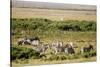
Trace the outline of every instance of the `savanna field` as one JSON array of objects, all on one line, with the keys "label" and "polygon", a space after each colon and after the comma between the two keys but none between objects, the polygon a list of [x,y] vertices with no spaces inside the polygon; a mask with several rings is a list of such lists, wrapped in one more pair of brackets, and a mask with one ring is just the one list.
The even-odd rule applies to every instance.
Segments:
[{"label": "savanna field", "polygon": [[[69,17],[68,17],[66,12],[68,10],[58,10],[58,13],[57,12],[57,10],[49,10],[45,10],[47,11],[45,15],[44,12],[46,11],[43,11],[44,9],[38,9],[37,8],[38,12],[36,10],[32,9],[33,10],[29,9],[31,10],[27,12],[27,14],[23,14],[26,12],[21,13],[21,11],[17,12],[16,10],[16,14],[14,11],[11,11],[15,13],[11,14],[13,15],[11,18],[11,42],[11,57],[12,65],[16,66],[17,65],[29,65],[46,64],[52,64],[71,63],[86,62],[90,62],[96,61],[96,18],[94,13],[96,12],[92,11],[94,12],[88,11],[84,12],[86,11],[79,11],[80,12],[80,16],[73,12],[69,14]],[[50,44],[54,41],[62,41],[63,43],[63,45],[65,45],[69,42],[73,42],[75,47],[76,46],[78,47],[76,48],[75,49],[75,54],[66,54],[62,52],[63,53],[54,54],[50,48],[47,49],[45,53],[45,56],[40,56],[40,54],[31,48],[33,48],[33,46],[31,45],[18,45],[17,42],[18,39],[21,38],[26,37],[24,36],[29,37],[33,37],[35,36],[40,38],[41,39],[39,40],[45,44],[52,45]],[[88,44],[89,42],[92,46],[93,44],[93,50],[89,52],[83,53],[80,52],[81,47],[87,46],[90,44]],[[49,16],[49,12],[53,14],[52,12],[54,12],[55,14],[55,11],[56,11],[56,14],[53,16]],[[31,11],[33,11],[34,14],[32,15],[26,15]],[[63,17],[62,15],[64,15],[64,17],[63,20],[59,18]],[[24,8],[23,8],[25,11],[29,10]],[[84,14],[85,15],[81,15],[81,12]],[[61,14],[60,16],[59,14],[60,12]],[[18,10],[18,9],[19,8],[15,9]],[[75,18],[72,17],[76,16],[75,17]],[[78,15],[79,18],[77,18]],[[40,11],[40,10],[41,10],[41,14]],[[86,19],[89,18],[91,19]],[[27,17],[29,16],[29,18]],[[67,20],[67,16],[68,18]],[[62,14],[63,13],[65,14]],[[18,15],[19,14],[21,15]],[[24,15],[26,16],[23,16]],[[76,21],[75,19],[76,18]]]}]

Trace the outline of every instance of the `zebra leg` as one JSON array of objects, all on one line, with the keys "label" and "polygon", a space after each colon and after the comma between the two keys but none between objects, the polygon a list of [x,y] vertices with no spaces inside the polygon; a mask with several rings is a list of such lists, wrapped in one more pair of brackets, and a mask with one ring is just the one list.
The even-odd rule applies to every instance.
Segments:
[{"label": "zebra leg", "polygon": [[68,48],[65,48],[64,52],[67,54],[68,54]]}]

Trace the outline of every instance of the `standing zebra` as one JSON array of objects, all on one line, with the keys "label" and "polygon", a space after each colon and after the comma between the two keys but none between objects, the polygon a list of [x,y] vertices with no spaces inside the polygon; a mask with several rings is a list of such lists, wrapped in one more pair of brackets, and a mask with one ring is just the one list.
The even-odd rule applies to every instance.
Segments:
[{"label": "standing zebra", "polygon": [[66,46],[65,44],[64,51],[66,54],[74,54],[75,52],[74,47],[68,44]]},{"label": "standing zebra", "polygon": [[33,46],[33,49],[37,52],[41,54],[39,55],[45,54],[45,52],[49,47],[49,45],[42,45],[44,44],[40,45],[35,48]]},{"label": "standing zebra", "polygon": [[52,51],[53,50],[56,55],[57,53],[62,51],[63,42],[59,41],[55,42],[53,42],[51,46]]},{"label": "standing zebra", "polygon": [[89,51],[93,50],[93,45],[89,44],[89,46],[82,47],[81,50],[82,53],[87,52],[91,52]]}]

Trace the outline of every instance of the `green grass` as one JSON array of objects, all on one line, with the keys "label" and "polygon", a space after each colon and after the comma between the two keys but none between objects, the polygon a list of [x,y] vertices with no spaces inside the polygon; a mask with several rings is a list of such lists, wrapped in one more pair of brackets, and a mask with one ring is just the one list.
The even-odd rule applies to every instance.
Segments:
[{"label": "green grass", "polygon": [[28,30],[26,31],[30,30],[35,31],[33,30],[42,31],[56,31],[54,30],[61,31],[96,31],[96,22],[94,21],[82,21],[74,20],[60,21],[53,21],[46,19],[37,18],[33,19],[11,19],[12,25],[12,29],[15,30]]},{"label": "green grass", "polygon": [[[11,31],[12,35],[12,48],[11,46],[12,51],[11,55],[15,57],[14,58],[12,62],[14,64],[41,64],[58,63],[69,63],[78,62],[91,61],[95,61],[96,59],[96,22],[94,21],[81,21],[75,20],[59,21],[54,21],[47,19],[38,18],[28,19],[19,19],[13,18],[11,19],[12,25],[11,23],[12,29],[12,33]],[[78,46],[78,48],[75,48],[75,50],[76,54],[74,55],[69,55],[65,56],[67,55],[62,53],[61,54],[55,55],[49,53],[50,51],[50,50],[47,51],[48,55],[47,53],[46,58],[42,57],[44,58],[39,58],[39,56],[36,56],[36,52],[33,50],[32,49],[33,47],[31,45],[19,46],[16,44],[17,39],[21,37],[25,37],[24,36],[30,37],[37,36],[39,37],[41,41],[45,43],[49,43],[50,46],[53,41],[57,41],[58,40],[63,42],[65,44],[63,44],[64,46],[67,42],[71,41],[74,42],[74,46]],[[92,44],[94,46],[94,50],[89,53],[82,54],[78,52],[80,52],[80,48],[83,46],[88,46],[88,42]],[[24,31],[24,33],[23,34],[20,32]],[[41,63],[37,63],[41,61],[42,61]],[[23,58],[20,58],[21,57]]]},{"label": "green grass", "polygon": [[[42,42],[43,41],[45,43],[49,43],[50,45],[51,42],[59,40],[65,43],[67,43],[68,41],[79,42],[77,43],[86,42],[96,42],[96,32],[70,32],[64,31],[60,32],[62,31],[51,32],[53,31],[49,32],[37,32],[33,31],[35,32],[31,31],[31,33],[27,34],[29,33],[25,33],[26,36],[29,37],[38,36]],[[23,37],[23,35],[12,35],[12,40],[14,41],[11,41],[15,44],[18,38]]]},{"label": "green grass", "polygon": [[[47,42],[45,43],[49,43],[55,40],[60,40],[65,42],[68,41],[81,41],[79,42],[84,41],[96,41],[96,22],[94,21],[81,21],[75,20],[59,21],[54,21],[47,19],[38,18],[24,19],[19,19],[13,18],[11,19],[12,25],[12,35],[13,41],[17,41],[15,40],[19,38],[19,37],[23,37],[25,36],[29,37],[38,36],[41,40],[42,41]],[[21,31],[25,31],[23,35],[21,32]]]},{"label": "green grass", "polygon": [[44,56],[42,57],[40,57],[40,54],[36,52],[36,51],[32,49],[34,47],[30,45],[25,45],[27,46],[23,45],[23,46],[12,45],[11,50],[12,48],[12,54],[11,52],[12,60],[14,60],[15,61],[19,59],[19,60],[23,60],[24,58],[24,60],[31,59],[40,59],[44,61],[50,61],[59,60],[57,61],[62,60],[62,61],[65,60],[69,60],[82,58],[86,58],[95,57],[96,55],[96,49],[95,42],[93,46],[94,46],[94,50],[92,50],[89,52],[84,53],[80,53],[80,49],[82,46],[87,46],[89,45],[87,44],[84,45],[84,43],[83,41],[83,45],[81,43],[80,45],[77,41],[77,45],[76,42],[74,46],[78,46],[78,48],[75,48],[75,54],[69,55],[62,52],[63,53],[60,53],[56,54],[56,55],[52,53],[51,55],[51,52],[54,52],[50,49],[49,49],[44,53],[46,53],[44,58]]},{"label": "green grass", "polygon": [[[76,63],[81,63],[86,62],[84,63],[88,62],[92,62],[96,61],[96,57],[92,57],[90,58],[82,58],[78,59],[66,60],[62,60],[64,61],[60,60],[48,61],[43,61],[42,59],[42,61],[38,59],[33,59],[35,60],[31,59],[28,59],[30,60],[24,61],[22,63],[22,61],[19,63],[12,62],[12,66],[16,67],[20,66],[33,65],[37,65],[50,64],[63,64]],[[19,60],[16,61],[19,62]],[[37,63],[40,62],[42,63]],[[29,63],[26,63],[27,62]]]}]

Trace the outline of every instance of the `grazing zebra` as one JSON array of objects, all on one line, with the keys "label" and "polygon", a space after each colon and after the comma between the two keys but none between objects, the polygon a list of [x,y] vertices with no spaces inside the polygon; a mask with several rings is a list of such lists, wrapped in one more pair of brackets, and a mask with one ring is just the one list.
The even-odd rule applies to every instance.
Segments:
[{"label": "grazing zebra", "polygon": [[66,46],[65,44],[64,51],[66,54],[74,54],[75,52],[74,47],[70,46],[72,45],[67,44]]},{"label": "grazing zebra", "polygon": [[40,44],[40,39],[37,37],[31,37],[33,38],[29,38],[28,40],[29,44],[30,42],[32,46],[36,46]]},{"label": "grazing zebra", "polygon": [[73,42],[69,42],[68,45],[68,47],[70,47],[74,48]]},{"label": "grazing zebra", "polygon": [[37,52],[41,54],[39,55],[45,54],[45,51],[50,47],[47,45],[40,45],[35,48],[32,48]]},{"label": "grazing zebra", "polygon": [[36,46],[40,45],[40,41],[38,40],[33,40],[31,43],[32,46]]},{"label": "grazing zebra", "polygon": [[63,52],[67,54],[74,54],[75,52],[73,44],[73,42],[70,42],[64,46],[63,47],[63,42],[58,42],[60,41],[53,43],[51,47],[56,55],[58,52]]},{"label": "grazing zebra", "polygon": [[31,42],[28,38],[24,40],[24,45],[31,45]]},{"label": "grazing zebra", "polygon": [[19,45],[23,45],[26,39],[27,38],[19,38],[17,41],[18,46]]},{"label": "grazing zebra", "polygon": [[57,53],[62,51],[63,42],[59,41],[55,42],[53,42],[51,46],[52,51],[53,50],[56,55]]},{"label": "grazing zebra", "polygon": [[40,44],[40,39],[37,37],[30,38],[24,37],[26,38],[19,38],[17,42],[18,45],[31,45],[36,46]]},{"label": "grazing zebra", "polygon": [[82,47],[81,50],[82,53],[87,52],[91,52],[89,51],[93,50],[93,45],[90,45],[86,47]]},{"label": "grazing zebra", "polygon": [[28,39],[31,41],[37,40],[40,41],[39,37],[33,37]]},{"label": "grazing zebra", "polygon": [[74,48],[72,47],[68,44],[64,46],[59,46],[61,47],[57,46],[52,46],[52,50],[53,49],[55,54],[57,54],[59,52],[63,52],[67,54],[74,54],[75,52]]}]

